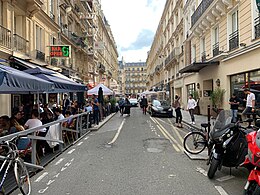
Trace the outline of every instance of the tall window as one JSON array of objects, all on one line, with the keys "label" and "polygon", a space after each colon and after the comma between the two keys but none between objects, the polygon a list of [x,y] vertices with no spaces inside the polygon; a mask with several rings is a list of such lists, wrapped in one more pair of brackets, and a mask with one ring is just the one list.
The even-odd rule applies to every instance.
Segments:
[{"label": "tall window", "polygon": [[50,18],[53,20],[55,20],[54,9],[54,0],[50,0],[49,2],[50,14]]},{"label": "tall window", "polygon": [[219,27],[217,27],[213,29],[212,40],[213,45],[212,46],[213,56],[215,56],[219,55]]},{"label": "tall window", "polygon": [[230,31],[229,38],[229,50],[231,50],[236,49],[239,45],[239,40],[238,23],[238,10],[234,11],[230,16],[230,21],[229,19],[230,23],[229,30]]},{"label": "tall window", "polygon": [[41,51],[43,50],[44,37],[44,33],[42,28],[37,25],[36,26],[36,50]]},{"label": "tall window", "polygon": [[0,25],[4,24],[3,23],[3,2],[4,1],[0,0]]},{"label": "tall window", "polygon": [[192,60],[191,58],[192,63],[195,62],[196,62],[196,45],[193,45],[192,48],[192,56],[191,54]]}]

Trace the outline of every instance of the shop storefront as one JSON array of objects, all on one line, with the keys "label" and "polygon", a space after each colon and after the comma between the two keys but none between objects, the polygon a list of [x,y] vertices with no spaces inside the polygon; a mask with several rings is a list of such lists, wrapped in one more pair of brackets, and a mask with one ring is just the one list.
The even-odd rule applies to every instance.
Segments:
[{"label": "shop storefront", "polygon": [[260,108],[260,69],[252,71],[238,74],[230,76],[231,89],[231,93],[237,93],[240,98],[243,99],[245,98],[243,91],[244,88],[249,88],[251,92],[252,92],[255,94],[256,100],[256,107],[259,108]]}]

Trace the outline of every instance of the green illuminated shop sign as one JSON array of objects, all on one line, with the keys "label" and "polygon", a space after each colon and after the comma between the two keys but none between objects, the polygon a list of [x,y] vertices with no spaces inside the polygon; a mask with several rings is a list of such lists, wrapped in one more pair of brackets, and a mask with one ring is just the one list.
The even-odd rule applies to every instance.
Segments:
[{"label": "green illuminated shop sign", "polygon": [[256,5],[258,9],[259,13],[260,11],[260,0],[256,0]]},{"label": "green illuminated shop sign", "polygon": [[57,57],[70,58],[71,54],[71,46],[69,45],[52,45],[54,46],[50,46],[50,57]]}]

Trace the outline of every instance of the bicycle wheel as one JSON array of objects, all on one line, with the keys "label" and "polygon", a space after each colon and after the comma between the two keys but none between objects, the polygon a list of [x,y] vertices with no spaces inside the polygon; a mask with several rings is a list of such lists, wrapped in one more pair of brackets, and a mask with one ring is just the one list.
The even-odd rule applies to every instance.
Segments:
[{"label": "bicycle wheel", "polygon": [[202,152],[205,148],[207,144],[206,138],[204,134],[200,132],[189,132],[184,138],[184,143],[183,141],[184,148],[186,151],[192,154],[198,154]]},{"label": "bicycle wheel", "polygon": [[14,168],[15,178],[18,186],[23,195],[29,195],[31,192],[31,187],[29,175],[28,171],[22,159],[18,158],[15,161]]}]

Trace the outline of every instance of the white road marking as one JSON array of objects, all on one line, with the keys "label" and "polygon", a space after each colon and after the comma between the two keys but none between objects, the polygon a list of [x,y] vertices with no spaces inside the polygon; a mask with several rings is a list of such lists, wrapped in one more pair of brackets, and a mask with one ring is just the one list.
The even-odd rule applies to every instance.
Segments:
[{"label": "white road marking", "polygon": [[113,144],[117,139],[118,138],[124,124],[126,119],[124,119],[121,124],[117,132],[112,141],[108,143],[108,145]]},{"label": "white road marking", "polygon": [[71,150],[66,154],[71,154],[77,149],[73,149]]},{"label": "white road marking", "polygon": [[69,161],[72,162],[74,161],[74,158],[73,158]]},{"label": "white road marking", "polygon": [[220,186],[215,186],[216,190],[218,191],[220,195],[228,195],[228,193]]},{"label": "white road marking", "polygon": [[62,167],[61,172],[62,172],[68,168],[66,167]]},{"label": "white road marking", "polygon": [[56,181],[54,180],[49,180],[47,184],[47,186],[53,183],[54,182]]},{"label": "white road marking", "polygon": [[38,191],[38,193],[43,194],[49,187],[44,188],[46,189],[42,189]]},{"label": "white road marking", "polygon": [[45,172],[34,181],[36,182],[40,182],[47,174],[48,176],[48,172]]},{"label": "white road marking", "polygon": [[65,158],[62,158],[58,160],[55,164],[56,165],[60,164],[64,159]]},{"label": "white road marking", "polygon": [[54,176],[56,178],[58,178],[60,174],[60,173],[59,173]]},{"label": "white road marking", "polygon": [[83,144],[83,142],[80,142],[76,145],[79,146]]},{"label": "white road marking", "polygon": [[89,136],[87,136],[83,139],[85,140],[89,139]]},{"label": "white road marking", "polygon": [[68,167],[73,163],[69,162],[64,165],[67,167]]},{"label": "white road marking", "polygon": [[229,175],[216,179],[217,181],[222,182],[235,178],[236,177],[232,175]]},{"label": "white road marking", "polygon": [[196,170],[197,171],[207,177],[207,171],[206,171],[200,167],[197,167]]}]

